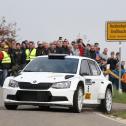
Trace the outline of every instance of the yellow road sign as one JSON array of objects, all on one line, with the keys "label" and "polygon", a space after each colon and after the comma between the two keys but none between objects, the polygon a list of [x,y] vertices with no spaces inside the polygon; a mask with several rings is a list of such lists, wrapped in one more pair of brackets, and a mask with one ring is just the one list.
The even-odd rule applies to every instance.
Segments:
[{"label": "yellow road sign", "polygon": [[126,22],[118,22],[114,21],[116,22],[112,21],[108,21],[106,24],[106,40],[109,41],[126,41]]}]

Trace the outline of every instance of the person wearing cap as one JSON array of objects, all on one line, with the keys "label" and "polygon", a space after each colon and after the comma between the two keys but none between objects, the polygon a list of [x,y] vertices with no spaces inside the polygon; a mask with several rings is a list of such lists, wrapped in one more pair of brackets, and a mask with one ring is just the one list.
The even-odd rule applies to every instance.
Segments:
[{"label": "person wearing cap", "polygon": [[1,60],[2,60],[1,62],[2,72],[3,70],[2,79],[1,85],[2,83],[2,86],[5,79],[8,75],[8,70],[11,69],[11,58],[9,53],[9,49],[8,45],[5,45],[3,51],[2,52],[3,56]]}]

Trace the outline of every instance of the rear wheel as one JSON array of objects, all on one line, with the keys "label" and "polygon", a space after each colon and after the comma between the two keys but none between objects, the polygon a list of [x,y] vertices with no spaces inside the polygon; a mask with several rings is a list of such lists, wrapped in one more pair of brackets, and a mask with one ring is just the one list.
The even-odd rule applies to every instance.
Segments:
[{"label": "rear wheel", "polygon": [[84,95],[83,87],[82,86],[78,86],[77,89],[74,94],[73,101],[73,107],[72,108],[74,112],[79,113],[82,111],[83,105],[83,93]]},{"label": "rear wheel", "polygon": [[4,105],[6,109],[11,110],[16,110],[18,106],[19,105],[10,105],[5,103]]},{"label": "rear wheel", "polygon": [[101,107],[102,111],[108,113],[108,114],[111,113],[112,109],[112,92],[109,88],[106,90],[105,99],[101,101]]}]

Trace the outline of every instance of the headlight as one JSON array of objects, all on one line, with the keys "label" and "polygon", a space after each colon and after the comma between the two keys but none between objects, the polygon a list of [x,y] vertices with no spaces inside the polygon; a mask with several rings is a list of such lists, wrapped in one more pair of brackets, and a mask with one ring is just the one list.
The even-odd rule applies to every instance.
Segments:
[{"label": "headlight", "polygon": [[14,80],[10,80],[9,85],[9,87],[17,88],[18,86],[18,82]]},{"label": "headlight", "polygon": [[65,81],[63,82],[58,82],[53,84],[52,87],[52,88],[61,89],[70,88],[71,82],[69,81]]}]

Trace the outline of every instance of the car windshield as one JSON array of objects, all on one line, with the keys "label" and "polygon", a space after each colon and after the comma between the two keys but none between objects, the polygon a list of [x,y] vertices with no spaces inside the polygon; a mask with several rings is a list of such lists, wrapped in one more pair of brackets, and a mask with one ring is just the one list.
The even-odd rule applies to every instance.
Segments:
[{"label": "car windshield", "polygon": [[56,59],[50,59],[47,57],[39,57],[29,63],[25,68],[23,71],[24,72],[47,72],[62,73],[70,73],[75,74],[77,71],[78,63],[79,59],[72,58]]}]

